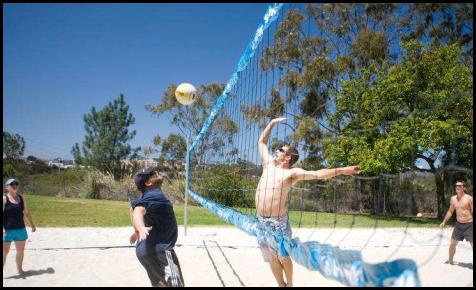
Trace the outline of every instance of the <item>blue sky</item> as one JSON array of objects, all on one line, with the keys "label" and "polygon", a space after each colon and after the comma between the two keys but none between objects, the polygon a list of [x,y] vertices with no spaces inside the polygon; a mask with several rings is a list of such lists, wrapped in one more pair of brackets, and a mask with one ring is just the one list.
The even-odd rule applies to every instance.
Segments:
[{"label": "blue sky", "polygon": [[167,119],[154,117],[144,108],[147,103],[159,103],[164,90],[172,83],[188,82],[197,85],[213,82],[224,82],[231,76],[242,53],[253,35],[269,4],[3,4],[3,130],[22,135],[26,140],[26,155],[33,155],[43,158],[62,157],[71,158],[70,149],[75,142],[81,143],[85,135],[83,117],[92,107],[101,108],[123,93],[136,122],[133,128],[138,132],[131,145],[138,146],[151,145],[154,134],[165,136],[177,130],[170,126]]}]

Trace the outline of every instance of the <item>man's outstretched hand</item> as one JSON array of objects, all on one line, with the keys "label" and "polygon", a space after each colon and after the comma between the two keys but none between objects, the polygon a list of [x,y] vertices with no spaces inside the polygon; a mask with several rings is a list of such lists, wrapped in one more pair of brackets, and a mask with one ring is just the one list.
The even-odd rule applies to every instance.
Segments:
[{"label": "man's outstretched hand", "polygon": [[344,167],[344,173],[342,174],[347,175],[353,176],[356,175],[360,173],[360,170],[358,166],[347,166],[349,167]]}]

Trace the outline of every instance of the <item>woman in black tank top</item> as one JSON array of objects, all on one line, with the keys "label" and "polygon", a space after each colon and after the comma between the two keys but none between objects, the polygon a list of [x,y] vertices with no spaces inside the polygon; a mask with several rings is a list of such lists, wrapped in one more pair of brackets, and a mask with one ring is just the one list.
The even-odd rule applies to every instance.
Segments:
[{"label": "woman in black tank top", "polygon": [[32,228],[32,232],[36,232],[36,229],[24,198],[17,194],[18,181],[14,179],[9,179],[6,183],[7,194],[3,196],[3,268],[5,265],[7,256],[10,250],[11,242],[15,242],[16,252],[17,269],[19,274],[23,274],[23,270],[22,266],[26,241],[28,237],[25,226],[24,218],[26,218]]}]

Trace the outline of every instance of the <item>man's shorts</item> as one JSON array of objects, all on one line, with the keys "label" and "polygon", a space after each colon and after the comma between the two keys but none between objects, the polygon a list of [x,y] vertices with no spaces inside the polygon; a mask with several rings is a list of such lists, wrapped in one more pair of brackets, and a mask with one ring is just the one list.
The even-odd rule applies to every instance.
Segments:
[{"label": "man's shorts", "polygon": [[183,277],[178,259],[173,249],[161,252],[151,253],[147,255],[138,257],[139,260],[146,270],[152,285],[152,286],[156,286],[161,281],[164,286],[171,287],[184,287]]},{"label": "man's shorts", "polygon": [[[287,237],[292,238],[292,232],[288,216],[287,215],[279,217],[264,217],[258,216],[259,221],[266,224],[276,232],[280,232],[286,235]],[[282,260],[288,257],[283,257],[279,256],[277,249],[274,248],[262,241],[258,239],[258,243],[262,253],[265,262],[270,262],[274,259],[278,259]]]},{"label": "man's shorts", "polygon": [[3,238],[3,242],[23,241],[25,241],[28,239],[28,235],[25,227],[21,229],[12,229],[8,230],[7,228],[5,236]]},{"label": "man's shorts", "polygon": [[456,222],[454,228],[451,239],[458,241],[463,241],[465,238],[467,242],[468,241],[472,242],[473,240],[473,222],[466,223],[462,223]]}]

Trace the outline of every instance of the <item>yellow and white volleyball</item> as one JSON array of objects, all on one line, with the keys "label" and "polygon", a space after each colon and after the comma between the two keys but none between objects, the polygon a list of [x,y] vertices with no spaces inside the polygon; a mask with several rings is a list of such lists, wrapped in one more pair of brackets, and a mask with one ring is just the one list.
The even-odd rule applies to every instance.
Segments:
[{"label": "yellow and white volleyball", "polygon": [[175,94],[177,101],[183,105],[188,105],[192,104],[195,100],[196,96],[196,90],[194,86],[188,83],[181,83],[176,89]]},{"label": "yellow and white volleyball", "polygon": [[421,213],[417,213],[417,217],[423,217],[423,214]]}]

